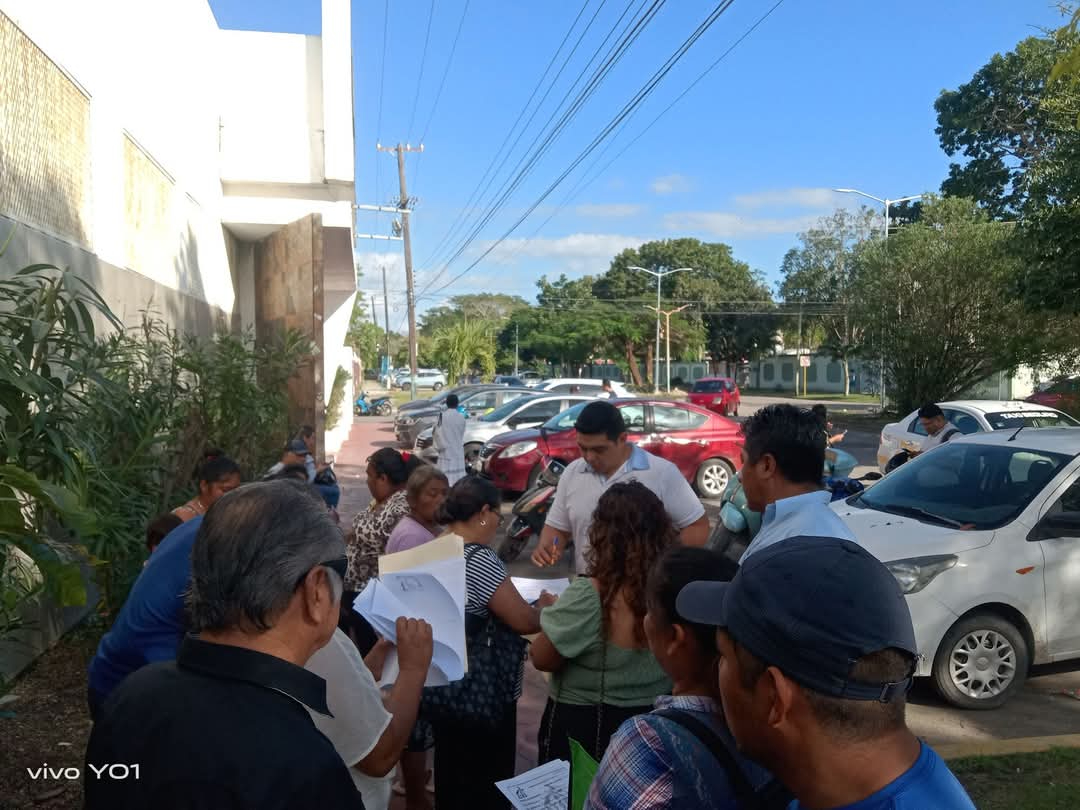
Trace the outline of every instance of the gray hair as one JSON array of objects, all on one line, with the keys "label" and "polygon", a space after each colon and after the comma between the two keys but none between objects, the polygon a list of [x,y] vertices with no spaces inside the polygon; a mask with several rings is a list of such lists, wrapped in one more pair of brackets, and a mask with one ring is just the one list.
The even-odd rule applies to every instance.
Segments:
[{"label": "gray hair", "polygon": [[[192,631],[235,629],[256,633],[270,629],[288,606],[301,580],[314,566],[344,556],[343,537],[316,491],[306,484],[291,479],[252,483],[226,494],[209,509],[200,527],[192,551],[191,579],[186,601]],[[328,568],[333,598],[340,598],[343,582]]]},{"label": "gray hair", "polygon": [[407,499],[410,504],[415,503],[427,485],[433,480],[440,480],[449,486],[448,478],[442,470],[431,464],[425,463],[412,472],[407,482]]}]

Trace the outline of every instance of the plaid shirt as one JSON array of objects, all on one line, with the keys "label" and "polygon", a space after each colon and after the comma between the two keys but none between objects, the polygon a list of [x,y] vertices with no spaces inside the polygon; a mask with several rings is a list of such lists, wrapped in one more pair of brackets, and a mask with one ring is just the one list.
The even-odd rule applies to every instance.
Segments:
[{"label": "plaid shirt", "polygon": [[[734,810],[738,807],[725,770],[698,738],[682,725],[646,713],[625,721],[612,737],[591,787],[585,806],[586,810],[649,810],[653,808],[706,807],[722,810]],[[730,738],[722,720],[722,709],[716,701],[702,696],[662,696],[654,703],[657,709],[673,708],[691,713],[721,735]],[[765,772],[750,763],[744,763],[744,769],[753,784],[763,783]]]}]

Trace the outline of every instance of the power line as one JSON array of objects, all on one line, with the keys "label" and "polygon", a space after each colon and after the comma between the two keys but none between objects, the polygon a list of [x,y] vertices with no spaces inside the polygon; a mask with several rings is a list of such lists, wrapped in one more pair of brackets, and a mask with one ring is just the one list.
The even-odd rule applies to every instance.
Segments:
[{"label": "power line", "polygon": [[[723,0],[665,62],[650,79],[623,108],[620,112],[593,140],[575,159],[571,164],[526,211],[515,223],[496,240],[473,262],[449,282],[435,291],[438,292],[454,283],[479,263],[516,230],[525,220],[561,183],[622,121],[653,92],[659,83],[726,10],[733,4],[734,0]],[[461,249],[451,260],[461,254]]]},{"label": "power line", "polygon": [[[593,73],[588,82],[559,120],[549,130],[547,124],[537,135],[511,172],[514,178],[504,183],[482,217],[456,249],[432,282],[442,275],[446,267],[462,255],[492,218],[503,208],[510,196],[526,178],[584,104],[595,92],[634,43],[645,28],[657,15],[665,0],[655,0],[643,16],[626,24],[618,42],[609,49],[604,62]],[[610,32],[566,93],[555,111],[549,118],[549,125],[577,86],[586,71],[591,66],[610,37]],[[544,140],[536,146],[542,135]],[[618,20],[612,30],[618,27]]]},{"label": "power line", "polygon": [[411,138],[415,116],[419,99],[426,62],[434,11],[434,0],[431,0],[428,19],[418,77],[416,91],[414,95],[413,103],[408,126],[406,130],[407,139]]}]

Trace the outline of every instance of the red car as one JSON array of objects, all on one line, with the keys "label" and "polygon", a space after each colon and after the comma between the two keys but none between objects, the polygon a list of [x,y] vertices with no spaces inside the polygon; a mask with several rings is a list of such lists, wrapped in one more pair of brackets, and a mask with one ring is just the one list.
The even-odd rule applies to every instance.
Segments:
[{"label": "red car", "polygon": [[1074,377],[1060,380],[1039,391],[1028,397],[1026,401],[1065,411],[1074,415],[1080,412],[1080,378]]},{"label": "red car", "polygon": [[741,400],[741,395],[738,387],[734,381],[725,377],[704,377],[694,383],[688,398],[691,403],[715,412],[725,416],[737,416]]},{"label": "red car", "polygon": [[[629,439],[653,454],[674,462],[702,497],[719,498],[734,473],[741,465],[742,439],[739,426],[734,422],[694,405],[663,400],[624,399],[612,401],[621,411],[628,428]],[[581,456],[573,426],[579,413],[588,403],[583,402],[555,416],[540,428],[514,431],[495,436],[483,446],[480,456],[483,474],[502,490],[518,492],[531,488],[540,472],[542,460],[546,455],[568,464]]]}]

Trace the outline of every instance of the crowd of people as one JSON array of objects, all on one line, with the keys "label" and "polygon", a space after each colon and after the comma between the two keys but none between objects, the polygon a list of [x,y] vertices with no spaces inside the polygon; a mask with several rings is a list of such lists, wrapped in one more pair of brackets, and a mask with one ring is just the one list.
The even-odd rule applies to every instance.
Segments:
[{"label": "crowd of people", "polygon": [[[200,468],[195,499],[147,527],[148,563],[90,665],[89,702],[94,725],[86,756],[89,774],[103,763],[139,764],[137,780],[86,779],[86,807],[388,808],[396,768],[409,810],[509,807],[495,783],[515,774],[518,707],[526,658],[549,677],[549,694],[536,740],[540,762],[570,758],[574,742],[600,763],[584,804],[592,810],[634,808],[973,808],[943,761],[906,728],[904,711],[918,653],[905,599],[889,570],[855,542],[819,487],[829,438],[822,415],[787,405],[765,407],[745,421],[741,479],[750,508],[763,512],[761,531],[737,562],[705,548],[710,526],[702,505],[676,467],[629,442],[619,409],[601,399],[583,408],[576,424],[581,457],[566,468],[532,562],[554,566],[572,543],[576,576],[560,598],[545,592],[531,605],[520,595],[494,546],[502,520],[500,493],[487,481],[380,448],[367,461],[370,503],[343,532],[328,494],[315,487],[302,434],[263,480],[242,485],[237,467],[217,452]],[[437,538],[454,538],[464,547],[466,633],[470,643],[470,677],[481,682],[473,641],[502,644],[501,682],[448,712],[435,687],[424,687],[434,650],[430,625],[416,617],[400,616],[392,645],[351,608],[355,597],[379,571],[379,556],[418,547]],[[391,649],[397,662],[392,686],[379,688]]]}]

